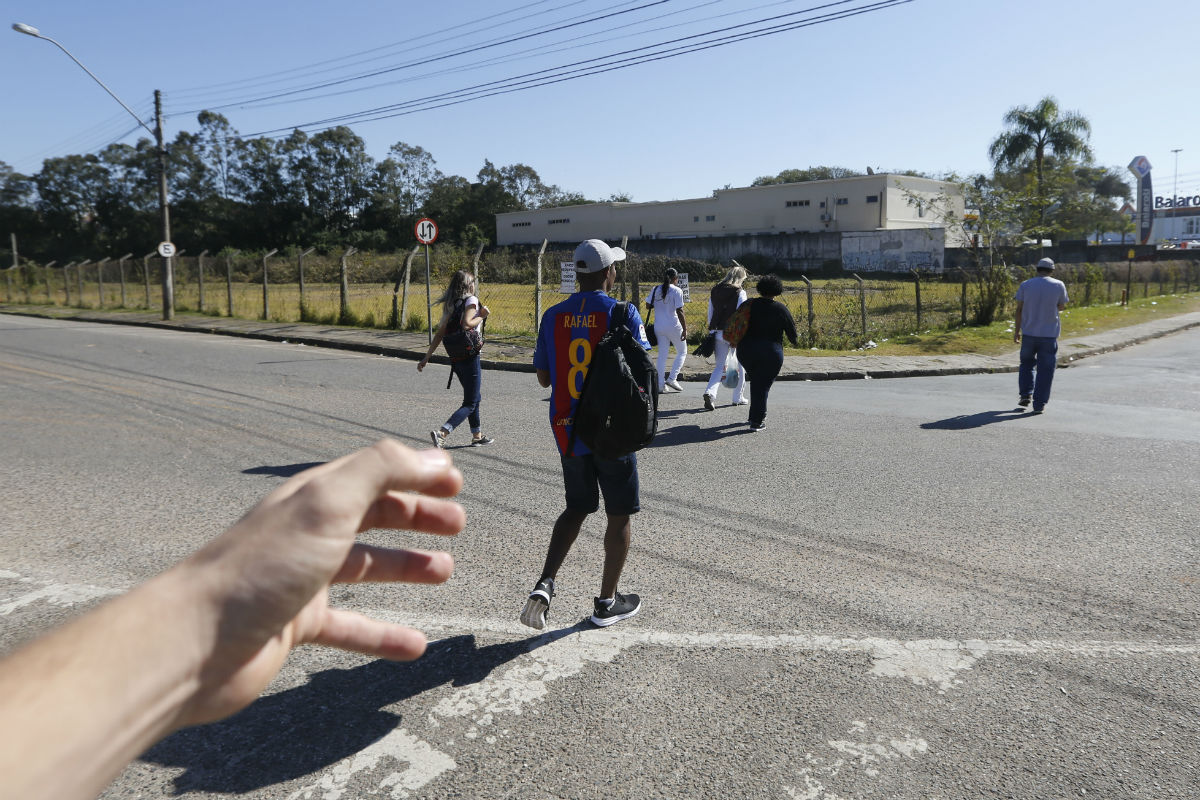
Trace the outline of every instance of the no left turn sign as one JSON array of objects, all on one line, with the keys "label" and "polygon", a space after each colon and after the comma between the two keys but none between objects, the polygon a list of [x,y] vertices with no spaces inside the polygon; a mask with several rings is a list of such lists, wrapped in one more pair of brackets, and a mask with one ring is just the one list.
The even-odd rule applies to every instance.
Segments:
[{"label": "no left turn sign", "polygon": [[415,224],[415,232],[417,240],[421,243],[428,245],[436,241],[438,234],[438,226],[432,219],[426,218],[422,218]]}]

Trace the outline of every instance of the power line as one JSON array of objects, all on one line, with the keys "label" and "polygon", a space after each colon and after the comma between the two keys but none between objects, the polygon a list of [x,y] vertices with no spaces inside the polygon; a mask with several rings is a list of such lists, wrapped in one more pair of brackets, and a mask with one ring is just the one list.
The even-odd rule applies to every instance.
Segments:
[{"label": "power line", "polygon": [[[483,23],[507,15],[542,5],[553,0],[539,0],[531,3],[468,22],[420,35],[404,40],[335,58],[317,62],[300,67],[211,85],[185,88],[171,92],[175,97],[190,98],[212,93],[216,90],[246,84],[255,84],[268,85],[288,80],[287,76],[299,77],[311,74],[320,67],[357,58],[376,52],[411,46],[423,39]],[[545,12],[549,13],[586,2],[588,0],[576,0]],[[372,58],[350,63],[344,66],[354,66],[358,64],[377,60],[388,56],[377,56]],[[447,36],[437,43],[454,38]]]},{"label": "power line", "polygon": [[211,106],[206,110],[216,110],[233,106],[241,106],[295,95],[391,73],[396,71],[452,58],[507,44],[511,44],[531,38],[583,25],[670,2],[672,0],[651,0],[653,1],[630,9],[610,13],[575,22],[568,23],[547,29],[523,34],[503,40],[435,56],[417,61],[351,77],[328,81],[308,87],[281,92],[239,102]]},{"label": "power line", "polygon": [[344,122],[371,122],[445,107],[608,72],[804,28],[874,12],[909,3],[914,0],[888,0],[820,15],[814,18],[789,22],[723,37],[616,60],[611,59],[743,28],[845,4],[855,0],[840,0],[800,11],[753,21],[612,54],[457,90],[329,118],[248,134],[253,137],[321,126],[331,127]]}]

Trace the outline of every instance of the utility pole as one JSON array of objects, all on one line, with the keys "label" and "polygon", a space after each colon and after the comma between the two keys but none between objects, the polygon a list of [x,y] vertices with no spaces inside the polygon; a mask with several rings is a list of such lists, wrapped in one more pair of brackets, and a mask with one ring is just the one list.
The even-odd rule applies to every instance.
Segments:
[{"label": "utility pole", "polygon": [[[163,136],[161,90],[155,90],[155,133],[159,164],[159,195],[162,235],[162,242],[171,242],[171,235],[168,196],[167,155]],[[170,320],[174,317],[173,267],[173,259],[169,256],[163,256],[162,285],[163,319]]]}]

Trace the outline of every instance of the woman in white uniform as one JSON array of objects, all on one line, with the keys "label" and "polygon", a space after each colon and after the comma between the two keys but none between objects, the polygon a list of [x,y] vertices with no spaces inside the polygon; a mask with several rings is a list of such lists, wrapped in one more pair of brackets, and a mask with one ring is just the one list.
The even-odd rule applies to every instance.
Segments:
[{"label": "woman in white uniform", "polygon": [[[684,300],[682,290],[677,287],[678,273],[673,267],[665,271],[663,283],[653,289],[647,300],[647,308],[654,311],[653,323],[657,339],[658,356],[657,365],[660,393],[668,387],[676,391],[683,391],[676,379],[686,359],[686,322],[683,312]],[[676,355],[668,375],[666,368],[670,345],[675,347]]]}]

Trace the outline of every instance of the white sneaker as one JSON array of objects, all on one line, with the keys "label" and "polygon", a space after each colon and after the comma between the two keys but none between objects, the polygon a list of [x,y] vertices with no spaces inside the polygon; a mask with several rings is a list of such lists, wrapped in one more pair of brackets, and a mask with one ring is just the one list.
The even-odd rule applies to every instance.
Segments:
[{"label": "white sneaker", "polygon": [[676,391],[682,392],[682,388],[679,383],[675,380],[669,380],[665,382],[666,386]]},{"label": "white sneaker", "polygon": [[738,406],[742,406],[749,405],[750,401],[744,398],[736,400],[732,401],[732,405]]}]

